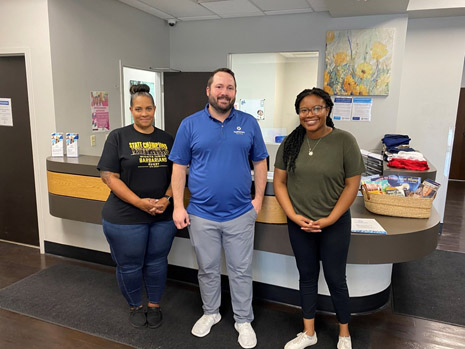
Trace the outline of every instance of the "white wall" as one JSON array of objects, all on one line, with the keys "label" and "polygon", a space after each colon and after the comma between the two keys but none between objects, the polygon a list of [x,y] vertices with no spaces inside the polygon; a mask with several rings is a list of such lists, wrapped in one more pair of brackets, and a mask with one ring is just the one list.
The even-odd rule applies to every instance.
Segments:
[{"label": "white wall", "polygon": [[465,88],[465,57],[464,59],[464,67],[462,75],[462,79],[461,86],[463,88]]},{"label": "white wall", "polygon": [[[373,121],[369,123],[336,122],[336,126],[353,133],[357,138],[361,147],[370,149],[381,148],[381,139],[385,133],[395,133],[396,122],[400,88],[400,81],[407,23],[407,18],[403,16],[373,16],[342,18],[332,18],[326,13],[310,13],[302,14],[241,18],[188,22],[179,22],[171,32],[171,67],[185,71],[210,71],[222,66],[228,66],[228,53],[246,53],[300,51],[319,51],[319,86],[322,86],[324,66],[326,30],[361,29],[379,27],[396,28],[396,33],[394,39],[392,77],[389,96],[374,96],[373,115]],[[238,85],[239,91],[242,86]]]},{"label": "white wall", "polygon": [[254,55],[252,54],[247,56],[241,55],[233,57],[233,66],[236,74],[237,90],[236,103],[240,106],[240,99],[265,99],[265,120],[259,120],[260,128],[274,128],[273,120],[275,119],[275,105],[274,101],[277,72],[277,59],[279,59],[276,54],[260,55]]},{"label": "white wall", "polygon": [[[231,67],[235,73],[238,86],[236,101],[240,108],[240,99],[265,99],[265,120],[258,120],[260,128],[269,130],[279,128],[287,129],[279,135],[288,135],[299,123],[299,119],[295,112],[294,105],[296,95],[306,88],[317,86],[318,73],[318,58],[285,57],[279,53],[261,53],[257,54],[247,54],[231,55]],[[273,133],[264,132],[265,139],[271,158],[273,150],[268,147],[269,143],[274,143]]]},{"label": "white wall", "polygon": [[297,94],[307,88],[317,87],[318,83],[318,58],[306,58],[304,59],[299,59],[291,64],[287,64],[285,71],[283,74],[283,85],[281,85],[286,87],[278,90],[282,96],[282,107],[279,118],[277,118],[280,124],[275,124],[275,127],[286,128],[288,133],[292,132],[299,123],[299,118],[296,113],[294,105]]},{"label": "white wall", "polygon": [[442,18],[414,19],[409,21],[407,33],[406,48],[403,57],[403,67],[401,79],[397,132],[408,134],[412,139],[411,144],[423,152],[437,169],[437,180],[442,186],[433,204],[442,215],[445,205],[449,165],[446,160],[452,149],[448,144],[449,129],[454,134],[465,53],[465,17]]},{"label": "white wall", "polygon": [[[57,132],[78,132],[80,136],[80,153],[88,155],[101,155],[106,133],[92,133],[90,110],[90,90],[109,91],[110,129],[121,128],[120,70],[119,61],[128,66],[144,68],[154,67],[169,67],[169,28],[166,22],[114,0],[49,0],[50,34],[55,104],[57,116]],[[91,147],[89,139],[91,134],[97,135],[97,147]]]},{"label": "white wall", "polygon": [[36,196],[38,213],[39,237],[42,244],[46,230],[45,217],[49,216],[48,209],[48,193],[46,175],[46,157],[50,155],[50,134],[55,128],[55,117],[53,93],[51,60],[49,34],[47,0],[1,0],[0,5],[0,12],[2,16],[0,23],[0,54],[15,54],[20,53],[25,56],[31,126],[31,132],[35,178]]}]

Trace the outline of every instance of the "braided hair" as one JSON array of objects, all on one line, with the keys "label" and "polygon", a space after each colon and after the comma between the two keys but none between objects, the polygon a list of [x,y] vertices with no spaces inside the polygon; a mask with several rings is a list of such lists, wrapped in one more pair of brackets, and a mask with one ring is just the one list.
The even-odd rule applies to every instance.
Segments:
[{"label": "braided hair", "polygon": [[[295,172],[296,165],[295,163],[306,134],[306,129],[302,125],[298,125],[289,135],[284,143],[283,156],[284,163],[288,171]],[[314,95],[323,99],[326,105],[329,109],[328,115],[326,119],[326,125],[334,129],[335,127],[330,115],[334,104],[329,94],[325,91],[319,88],[314,88],[312,89],[305,89],[296,97],[295,106],[296,113],[299,114],[300,104],[303,99],[308,96]]]}]

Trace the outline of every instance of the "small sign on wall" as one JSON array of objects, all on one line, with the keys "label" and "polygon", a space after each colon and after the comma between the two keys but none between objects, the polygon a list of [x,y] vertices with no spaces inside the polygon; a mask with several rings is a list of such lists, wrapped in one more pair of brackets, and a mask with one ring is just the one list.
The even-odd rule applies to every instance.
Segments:
[{"label": "small sign on wall", "polygon": [[12,110],[11,105],[11,98],[0,98],[0,126],[13,126]]},{"label": "small sign on wall", "polygon": [[241,99],[240,102],[240,110],[244,112],[248,113],[255,117],[258,120],[264,120],[265,118],[265,99]]},{"label": "small sign on wall", "polygon": [[368,97],[337,97],[337,96],[333,98],[334,103],[333,112],[333,119],[341,121],[371,121],[371,111],[372,107],[373,99]]}]

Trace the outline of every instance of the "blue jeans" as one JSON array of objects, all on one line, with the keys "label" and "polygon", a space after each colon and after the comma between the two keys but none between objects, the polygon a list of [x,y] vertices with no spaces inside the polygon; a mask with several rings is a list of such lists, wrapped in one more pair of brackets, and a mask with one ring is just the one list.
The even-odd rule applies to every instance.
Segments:
[{"label": "blue jeans", "polygon": [[103,219],[102,221],[104,233],[111,249],[111,256],[117,265],[116,270],[116,275],[119,287],[123,295],[131,307],[136,307],[142,305],[142,285],[144,281],[149,303],[159,304],[164,290],[167,276],[168,261],[167,257],[177,230],[172,220],[145,224],[135,224],[129,225],[113,224]]}]

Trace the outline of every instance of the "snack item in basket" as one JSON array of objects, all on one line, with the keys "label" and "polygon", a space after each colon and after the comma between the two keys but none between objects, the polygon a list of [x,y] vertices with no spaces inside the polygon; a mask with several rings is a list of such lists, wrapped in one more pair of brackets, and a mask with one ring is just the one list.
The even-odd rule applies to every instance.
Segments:
[{"label": "snack item in basket", "polygon": [[370,194],[382,194],[382,189],[378,182],[367,182],[363,184],[365,185],[365,187]]},{"label": "snack item in basket", "polygon": [[388,187],[385,189],[385,193],[388,195],[391,195],[405,197],[405,193],[404,188],[403,186],[400,186],[396,187]]},{"label": "snack item in basket", "polygon": [[432,179],[425,179],[423,182],[417,189],[413,194],[412,197],[417,198],[434,198],[440,186],[440,184],[431,180]]},{"label": "snack item in basket", "polygon": [[421,177],[391,175],[386,177],[391,187],[402,187],[404,191],[405,196],[409,196],[411,194],[415,192],[420,185],[421,181]]}]

